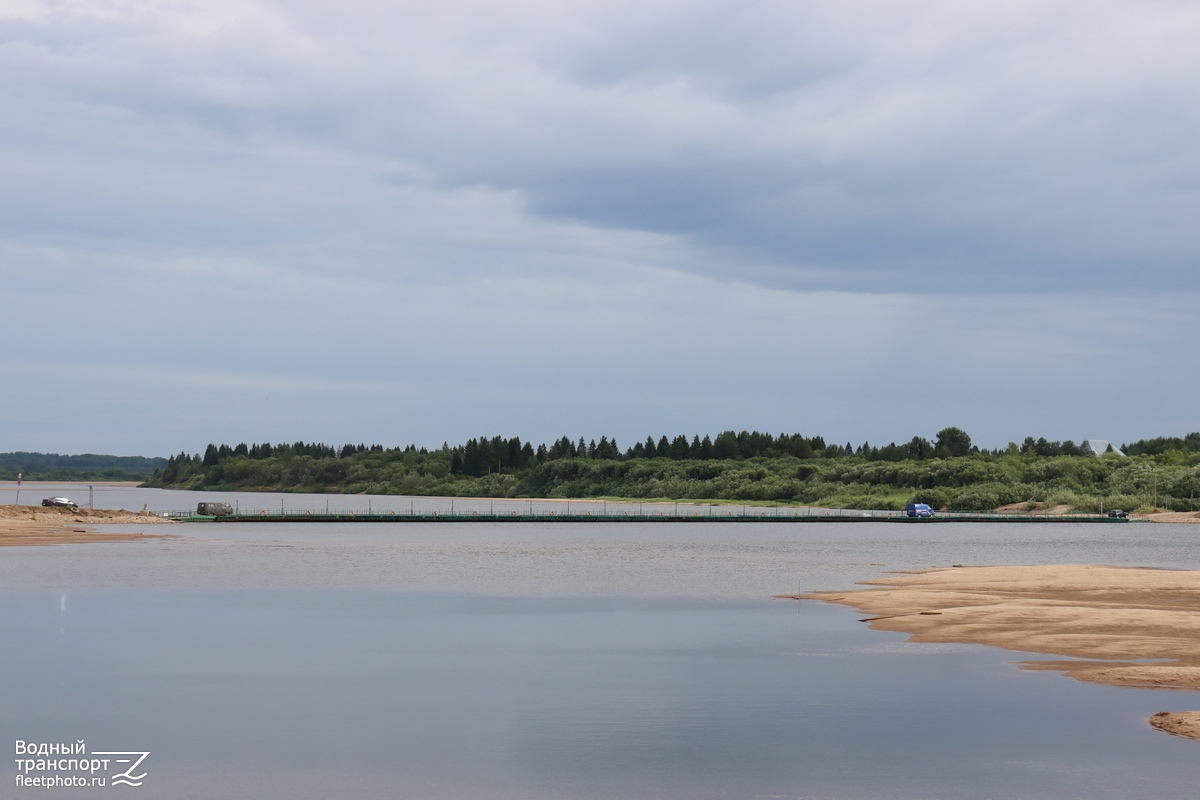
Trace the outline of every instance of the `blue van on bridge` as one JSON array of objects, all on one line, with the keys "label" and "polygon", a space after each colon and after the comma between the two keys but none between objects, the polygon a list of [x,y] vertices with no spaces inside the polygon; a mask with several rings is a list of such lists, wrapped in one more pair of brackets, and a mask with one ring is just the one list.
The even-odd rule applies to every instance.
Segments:
[{"label": "blue van on bridge", "polygon": [[906,514],[910,517],[933,517],[935,512],[930,505],[921,503],[909,504],[906,507]]}]

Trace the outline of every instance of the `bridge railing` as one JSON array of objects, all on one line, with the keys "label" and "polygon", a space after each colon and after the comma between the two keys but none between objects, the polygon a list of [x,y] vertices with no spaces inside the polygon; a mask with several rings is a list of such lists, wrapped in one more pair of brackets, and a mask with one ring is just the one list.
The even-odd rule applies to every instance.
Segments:
[{"label": "bridge railing", "polygon": [[[671,509],[667,508],[605,510],[532,507],[525,509],[444,509],[322,509],[300,508],[238,509],[232,514],[221,517],[222,521],[389,520],[408,518],[432,520],[518,520],[655,521],[666,520],[727,521],[821,520],[913,520],[903,511],[816,508],[812,507],[765,507],[710,506],[702,508]],[[965,521],[1122,521],[1091,514],[1039,516],[985,512],[938,512],[933,519],[944,521],[960,520]],[[201,515],[192,510],[158,511],[165,518],[189,521],[210,521],[218,518],[208,515]]]}]

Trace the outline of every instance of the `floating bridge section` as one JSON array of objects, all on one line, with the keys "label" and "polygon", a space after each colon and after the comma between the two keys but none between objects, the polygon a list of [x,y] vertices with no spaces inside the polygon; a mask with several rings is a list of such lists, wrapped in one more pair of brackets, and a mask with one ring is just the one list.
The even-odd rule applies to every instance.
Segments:
[{"label": "floating bridge section", "polygon": [[634,513],[630,512],[560,512],[543,510],[498,512],[480,511],[370,511],[285,509],[239,510],[236,514],[221,516],[202,516],[189,511],[163,512],[164,517],[191,522],[243,523],[514,523],[803,523],[860,522],[919,524],[933,524],[953,522],[1002,523],[1094,523],[1113,524],[1128,523],[1129,519],[1092,515],[1012,515],[989,513],[943,512],[931,517],[909,517],[904,512],[795,508],[740,510],[723,510],[718,507],[704,511]]}]

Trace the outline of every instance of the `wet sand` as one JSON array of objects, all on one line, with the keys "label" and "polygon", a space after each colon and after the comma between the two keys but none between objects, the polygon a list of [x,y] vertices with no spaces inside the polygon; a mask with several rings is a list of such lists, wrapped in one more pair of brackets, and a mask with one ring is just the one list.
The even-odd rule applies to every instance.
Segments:
[{"label": "wet sand", "polygon": [[[960,567],[904,572],[893,578],[862,582],[871,589],[781,596],[796,599],[813,599],[850,606],[867,615],[871,628],[908,633],[911,641],[980,644],[1079,660],[1041,660],[1020,662],[1021,669],[1057,671],[1081,681],[1131,687],[1200,690],[1200,571],[1168,570],[1075,565],[1019,567]],[[1200,711],[1156,718],[1152,725],[1178,735],[1200,739]]]},{"label": "wet sand", "polygon": [[178,523],[147,513],[102,509],[79,509],[75,511],[65,508],[6,505],[0,507],[0,546],[22,546],[127,541],[161,538],[169,534],[115,533],[98,532],[91,526],[110,524],[173,525]]}]

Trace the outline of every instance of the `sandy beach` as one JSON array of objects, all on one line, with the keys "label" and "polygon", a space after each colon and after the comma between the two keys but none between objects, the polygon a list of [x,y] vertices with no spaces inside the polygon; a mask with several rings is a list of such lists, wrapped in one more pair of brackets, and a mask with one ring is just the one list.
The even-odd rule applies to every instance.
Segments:
[{"label": "sandy beach", "polygon": [[[900,573],[897,577],[864,582],[866,590],[781,596],[797,599],[813,599],[850,606],[867,615],[871,628],[908,633],[911,641],[980,644],[1079,660],[1050,659],[1020,662],[1021,669],[1058,671],[1078,680],[1120,686],[1189,690],[1200,690],[1200,571],[1192,571],[1076,565],[1047,566],[956,567]],[[1152,725],[1177,735],[1200,739],[1200,711],[1154,716]]]},{"label": "sandy beach", "polygon": [[1144,518],[1152,522],[1160,523],[1183,524],[1200,524],[1200,512],[1160,512],[1143,516]]},{"label": "sandy beach", "polygon": [[161,538],[167,534],[111,533],[95,531],[92,526],[109,524],[170,525],[179,524],[145,512],[131,512],[126,510],[92,509],[71,510],[67,508],[32,506],[2,505],[0,509],[0,546],[24,546],[104,542],[109,541],[133,541],[150,538]]}]

